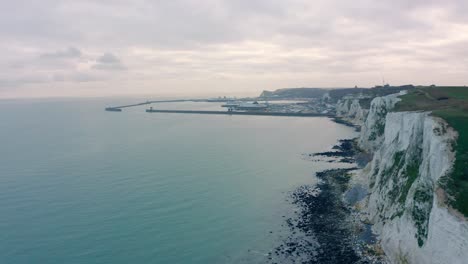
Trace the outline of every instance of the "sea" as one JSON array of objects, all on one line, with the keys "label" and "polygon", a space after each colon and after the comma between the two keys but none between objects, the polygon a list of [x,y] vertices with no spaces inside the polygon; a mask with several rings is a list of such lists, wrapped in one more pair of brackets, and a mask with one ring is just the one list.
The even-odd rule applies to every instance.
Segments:
[{"label": "sea", "polygon": [[[58,98],[54,99],[22,99],[0,100],[0,263],[8,264],[51,263],[95,263],[106,264],[129,263],[194,263],[198,264],[237,263],[268,263],[268,254],[290,233],[284,220],[296,210],[287,197],[299,186],[317,184],[315,173],[335,165],[322,161],[313,161],[309,154],[330,149],[338,140],[356,136],[355,130],[322,117],[296,117],[201,115],[145,113],[146,106],[127,108],[120,112],[105,112],[104,107],[144,101],[139,98]],[[220,110],[220,103],[183,102],[157,104],[152,107],[163,109]]]}]

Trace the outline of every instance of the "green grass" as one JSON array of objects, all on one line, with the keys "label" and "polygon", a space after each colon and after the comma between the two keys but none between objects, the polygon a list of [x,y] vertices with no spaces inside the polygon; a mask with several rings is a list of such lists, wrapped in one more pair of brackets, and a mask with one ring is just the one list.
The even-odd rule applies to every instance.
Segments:
[{"label": "green grass", "polygon": [[458,109],[463,111],[461,112],[467,112],[468,108],[468,87],[418,87],[418,88],[401,97],[402,101],[397,104],[394,111],[412,111],[423,110],[427,111],[436,110],[449,110]]},{"label": "green grass", "polygon": [[431,188],[420,187],[415,191],[414,198],[414,202],[415,202],[411,211],[411,215],[416,225],[417,229],[416,238],[417,238],[419,247],[422,247],[427,238],[428,233],[428,229],[430,214],[432,209],[433,199],[433,193]]},{"label": "green grass", "polygon": [[468,113],[464,112],[458,113],[455,111],[439,111],[434,114],[446,120],[449,124],[452,127],[460,134],[455,145],[456,158],[453,170],[447,183],[447,192],[454,198],[451,202],[452,206],[461,212],[466,216],[468,216]]},{"label": "green grass", "polygon": [[416,160],[411,162],[411,164],[407,165],[404,174],[407,178],[406,182],[403,186],[399,200],[400,203],[403,204],[406,202],[406,199],[409,191],[411,187],[419,175],[419,170],[420,160]]},{"label": "green grass", "polygon": [[449,202],[453,207],[468,217],[468,87],[418,87],[418,88],[401,97],[402,101],[397,104],[394,111],[432,111],[433,115],[443,118],[453,128],[457,131],[459,135],[457,140],[453,146],[456,154],[456,158],[453,170],[444,182],[444,188],[451,198]]},{"label": "green grass", "polygon": [[444,92],[451,97],[463,100],[468,100],[468,91],[467,93],[468,87],[444,87],[443,89],[443,93]]},{"label": "green grass", "polygon": [[364,99],[360,99],[359,101],[359,105],[360,103],[361,108],[366,109],[370,109],[371,102],[373,98],[368,98]]},{"label": "green grass", "polygon": [[402,168],[404,164],[404,154],[403,150],[398,152],[397,151],[393,157],[393,162],[391,167],[387,169],[386,169],[382,172],[380,184],[381,184],[381,188],[393,177],[399,173],[399,172]]}]

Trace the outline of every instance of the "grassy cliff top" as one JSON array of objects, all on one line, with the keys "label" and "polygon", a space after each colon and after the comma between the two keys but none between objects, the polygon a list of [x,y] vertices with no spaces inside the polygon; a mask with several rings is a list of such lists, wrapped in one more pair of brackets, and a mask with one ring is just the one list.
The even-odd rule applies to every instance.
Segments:
[{"label": "grassy cliff top", "polygon": [[457,131],[459,135],[457,140],[453,147],[456,153],[456,159],[453,170],[449,176],[443,178],[443,185],[451,198],[450,203],[453,207],[468,217],[468,87],[418,87],[400,98],[403,99],[396,106],[395,111],[419,111],[417,110],[432,111],[433,115],[443,118],[452,127]]},{"label": "grassy cliff top", "polygon": [[451,115],[468,116],[468,87],[418,87],[405,95],[400,97],[403,100],[397,104],[395,110],[398,111],[416,111],[418,110],[433,111],[435,115],[441,114],[442,115],[450,114]]}]

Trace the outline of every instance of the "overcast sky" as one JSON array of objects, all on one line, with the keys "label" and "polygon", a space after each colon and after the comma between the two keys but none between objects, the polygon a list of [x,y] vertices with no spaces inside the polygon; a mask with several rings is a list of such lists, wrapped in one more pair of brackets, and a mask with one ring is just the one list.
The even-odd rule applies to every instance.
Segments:
[{"label": "overcast sky", "polygon": [[382,83],[382,77],[391,84],[425,84],[468,85],[468,0],[232,0],[82,0],[78,1],[38,0],[0,0],[0,97],[99,96],[136,94],[173,95],[254,95],[263,90],[287,87],[368,87]]}]

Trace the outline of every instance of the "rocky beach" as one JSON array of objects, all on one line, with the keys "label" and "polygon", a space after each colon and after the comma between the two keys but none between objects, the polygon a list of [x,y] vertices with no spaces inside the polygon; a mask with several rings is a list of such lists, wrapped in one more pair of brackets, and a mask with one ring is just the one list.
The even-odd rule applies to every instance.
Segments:
[{"label": "rocky beach", "polygon": [[[353,205],[358,201],[364,198],[367,190],[361,190],[355,187],[349,188],[349,182],[353,172],[364,165],[356,162],[357,158],[362,161],[362,153],[357,147],[355,140],[342,140],[329,151],[307,155],[309,156],[326,158],[329,162],[336,162],[347,163],[345,168],[331,169],[316,173],[319,183],[315,186],[301,186],[291,193],[290,200],[297,208],[294,216],[285,220],[292,233],[276,248],[271,256],[271,263],[385,263],[375,236],[372,232],[369,224],[360,220],[360,213]],[[356,167],[349,167],[350,162]]]}]

